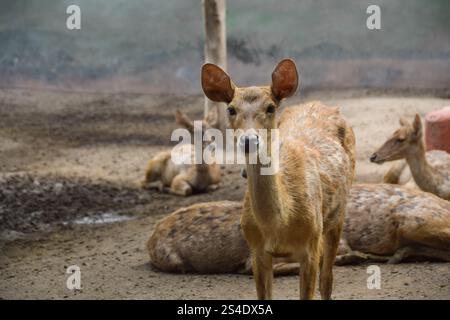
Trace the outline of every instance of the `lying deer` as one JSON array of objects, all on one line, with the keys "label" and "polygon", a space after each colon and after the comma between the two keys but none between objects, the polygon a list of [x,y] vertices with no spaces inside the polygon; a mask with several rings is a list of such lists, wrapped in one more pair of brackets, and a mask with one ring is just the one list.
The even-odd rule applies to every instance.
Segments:
[{"label": "lying deer", "polygon": [[[216,190],[221,179],[221,173],[219,164],[207,164],[203,162],[199,164],[195,164],[194,157],[195,152],[194,145],[190,144],[185,144],[174,147],[179,154],[190,156],[193,164],[175,164],[171,157],[172,150],[160,152],[153,158],[148,163],[145,175],[145,179],[141,183],[142,188],[157,188],[162,191],[181,196],[188,196],[194,193],[205,192]],[[193,135],[195,129],[193,122],[184,113],[177,111],[175,115],[176,123],[184,127]],[[208,121],[203,120],[201,129],[203,134],[209,127]],[[203,148],[207,147],[205,142]]]},{"label": "lying deer", "polygon": [[[426,152],[423,137],[423,131],[420,117],[417,114],[412,124],[404,119],[400,120],[401,127],[395,131],[393,135],[371,156],[370,160],[375,163],[380,164],[389,161],[405,159],[417,186],[424,191],[431,192],[444,199],[450,200],[450,155],[444,151],[435,150]],[[390,172],[396,172],[397,175],[402,174],[403,169],[401,163],[395,166]],[[391,178],[390,180],[396,180]]]},{"label": "lying deer", "polygon": [[[283,99],[292,96],[296,91],[298,84],[298,73],[294,62],[288,58],[278,64],[272,74],[272,85],[264,87],[236,87],[227,74],[215,64],[204,64],[201,74],[203,91],[210,100],[227,103],[227,118],[230,129],[246,130],[236,138],[245,155],[248,186],[244,201],[241,225],[252,256],[252,266],[258,299],[272,299],[272,258],[284,257],[301,263],[300,276],[300,298],[305,299],[313,298],[317,274],[321,259],[319,290],[323,299],[330,299],[332,290],[332,270],[337,250],[344,217],[347,196],[354,174],[354,136],[352,130],[341,117],[337,108],[329,108],[318,101],[285,109],[281,114],[277,112]],[[265,175],[260,173],[275,163],[264,164],[259,157],[254,165],[249,160],[253,151],[267,147],[268,158],[277,161],[271,145],[272,129],[278,129],[279,135],[279,172]],[[260,135],[259,129],[267,130],[266,135]]]},{"label": "lying deer", "polygon": [[[432,194],[396,185],[384,184],[357,184],[351,188],[347,204],[346,216],[336,264],[343,265],[370,261],[396,263],[413,259],[423,259],[440,260],[450,262],[450,203]],[[156,225],[147,245],[152,265],[159,269],[168,272],[226,273],[252,273],[250,252],[240,226],[240,218],[243,206],[240,202],[222,201],[196,204],[178,210],[163,219]],[[298,273],[299,266],[288,259],[277,259],[274,264],[274,275]]]}]

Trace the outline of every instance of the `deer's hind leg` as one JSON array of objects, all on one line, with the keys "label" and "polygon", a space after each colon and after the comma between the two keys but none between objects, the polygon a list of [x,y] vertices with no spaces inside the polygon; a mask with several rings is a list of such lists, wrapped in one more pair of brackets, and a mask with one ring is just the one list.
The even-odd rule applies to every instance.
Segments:
[{"label": "deer's hind leg", "polygon": [[346,207],[346,201],[343,201],[340,206],[336,208],[329,218],[329,227],[323,236],[323,254],[321,264],[319,283],[319,289],[322,299],[326,300],[331,299],[331,297],[333,286],[333,268],[340,243],[343,223]]},{"label": "deer's hind leg", "polygon": [[332,290],[333,284],[333,271],[332,269],[335,262],[336,257],[339,245],[340,238],[342,226],[339,226],[327,232],[324,236],[323,253],[321,264],[320,276],[319,281],[319,289],[322,299],[325,300],[331,299]]},{"label": "deer's hind leg", "polygon": [[187,178],[182,174],[178,174],[172,181],[171,186],[169,192],[176,195],[183,196],[188,196],[192,194],[193,192],[191,185],[187,182]]},{"label": "deer's hind leg", "polygon": [[450,251],[448,251],[419,245],[417,246],[409,246],[403,247],[398,249],[394,254],[387,262],[391,264],[396,264],[401,262],[409,258],[422,258],[450,262]]},{"label": "deer's hind leg", "polygon": [[338,254],[335,260],[335,265],[351,265],[360,264],[366,262],[387,262],[391,256],[381,255],[376,255],[355,250],[350,247],[347,240],[341,237],[338,250]]},{"label": "deer's hind leg", "polygon": [[300,299],[305,300],[310,300],[314,298],[314,296],[316,281],[319,268],[320,258],[320,239],[317,239],[310,244],[310,247],[305,257],[301,260],[300,267]]},{"label": "deer's hind leg", "polygon": [[351,252],[344,254],[336,256],[335,265],[343,266],[346,265],[355,265],[367,262],[387,262],[390,258],[390,256],[387,256],[377,255],[365,253],[358,251],[349,251]]}]

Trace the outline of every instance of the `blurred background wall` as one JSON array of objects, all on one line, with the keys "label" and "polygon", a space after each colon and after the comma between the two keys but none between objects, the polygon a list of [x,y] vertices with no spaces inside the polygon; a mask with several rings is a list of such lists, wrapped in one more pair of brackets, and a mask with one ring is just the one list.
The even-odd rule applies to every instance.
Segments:
[{"label": "blurred background wall", "polygon": [[[229,71],[238,85],[268,83],[274,64],[282,57],[294,57],[300,68],[303,88],[361,88],[450,89],[450,0],[338,0],[227,0],[228,61]],[[0,87],[58,88],[72,90],[141,92],[160,93],[200,93],[199,72],[203,59],[203,29],[200,0],[0,0]],[[81,30],[66,30],[66,9],[71,3],[81,6]],[[370,3],[381,6],[381,30],[366,29],[367,8]]]}]

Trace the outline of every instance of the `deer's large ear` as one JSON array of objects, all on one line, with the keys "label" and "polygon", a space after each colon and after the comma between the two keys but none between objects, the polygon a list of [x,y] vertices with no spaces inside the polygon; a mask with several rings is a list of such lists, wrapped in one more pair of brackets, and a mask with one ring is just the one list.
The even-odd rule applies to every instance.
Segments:
[{"label": "deer's large ear", "polygon": [[235,86],[226,72],[216,65],[209,63],[203,65],[201,73],[201,81],[203,90],[206,96],[211,100],[217,102],[222,102],[229,103],[233,100]]},{"label": "deer's large ear", "polygon": [[281,100],[288,97],[292,96],[296,92],[298,85],[298,74],[296,66],[294,61],[290,59],[285,59],[279,62],[272,74],[272,83],[271,87],[272,93],[277,100]]},{"label": "deer's large ear", "polygon": [[175,119],[176,123],[184,127],[190,131],[191,132],[193,132],[194,128],[194,125],[191,119],[184,113],[179,110],[176,110],[175,115]]},{"label": "deer's large ear", "polygon": [[414,134],[418,137],[420,137],[422,134],[422,126],[421,119],[418,113],[417,115],[416,113],[413,123]]}]

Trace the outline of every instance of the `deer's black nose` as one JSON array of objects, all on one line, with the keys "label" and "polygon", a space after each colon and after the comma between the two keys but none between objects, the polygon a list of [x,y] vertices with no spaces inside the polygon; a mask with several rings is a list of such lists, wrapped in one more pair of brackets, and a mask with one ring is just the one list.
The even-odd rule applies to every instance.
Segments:
[{"label": "deer's black nose", "polygon": [[241,137],[241,144],[244,149],[244,152],[247,154],[253,152],[255,152],[259,143],[259,139],[258,135],[252,134],[248,135],[246,135]]},{"label": "deer's black nose", "polygon": [[377,154],[375,153],[373,153],[370,158],[371,163],[372,162],[375,162],[377,158]]}]

